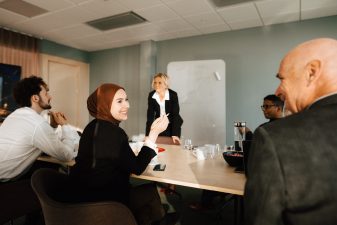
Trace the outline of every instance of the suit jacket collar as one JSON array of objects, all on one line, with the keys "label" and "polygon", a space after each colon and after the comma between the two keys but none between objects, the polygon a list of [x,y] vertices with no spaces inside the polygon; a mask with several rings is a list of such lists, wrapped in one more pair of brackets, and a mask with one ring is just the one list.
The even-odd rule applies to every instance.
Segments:
[{"label": "suit jacket collar", "polygon": [[[154,94],[152,96],[153,100],[154,99],[159,103],[160,102],[160,98],[158,93],[155,91],[154,90]],[[167,89],[165,92],[164,100],[166,101],[170,100],[169,92]]]},{"label": "suit jacket collar", "polygon": [[324,96],[320,98],[310,105],[307,109],[316,108],[316,107],[320,107],[328,105],[337,104],[337,93],[333,93],[333,94],[325,96]]}]

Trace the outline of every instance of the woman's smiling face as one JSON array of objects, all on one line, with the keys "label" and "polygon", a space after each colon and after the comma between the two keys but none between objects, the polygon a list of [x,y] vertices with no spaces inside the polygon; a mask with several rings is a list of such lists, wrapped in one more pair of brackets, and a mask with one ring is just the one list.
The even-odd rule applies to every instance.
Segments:
[{"label": "woman's smiling face", "polygon": [[119,121],[123,121],[127,120],[128,116],[127,117],[129,107],[130,107],[126,92],[122,89],[119,89],[116,93],[113,99],[110,110],[111,114],[113,117],[115,119]]}]

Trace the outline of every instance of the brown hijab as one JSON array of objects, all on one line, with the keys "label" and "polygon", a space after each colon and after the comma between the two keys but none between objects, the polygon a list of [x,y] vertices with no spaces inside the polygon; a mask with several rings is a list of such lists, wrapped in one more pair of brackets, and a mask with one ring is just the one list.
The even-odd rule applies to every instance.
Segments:
[{"label": "brown hijab", "polygon": [[112,117],[111,112],[110,112],[112,101],[116,93],[119,89],[123,89],[124,91],[124,88],[112,83],[105,83],[100,86],[88,97],[87,102],[87,107],[90,114],[92,116],[98,119],[109,121],[115,124],[119,124],[121,122]]}]

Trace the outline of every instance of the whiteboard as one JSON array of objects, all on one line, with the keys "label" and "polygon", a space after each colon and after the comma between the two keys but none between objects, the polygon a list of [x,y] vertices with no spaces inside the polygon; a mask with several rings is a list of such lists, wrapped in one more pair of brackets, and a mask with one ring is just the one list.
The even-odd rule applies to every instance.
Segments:
[{"label": "whiteboard", "polygon": [[167,67],[168,75],[170,77],[169,84],[170,88],[178,93],[178,95],[180,106],[180,113],[184,121],[182,128],[182,135],[184,139],[192,139],[192,145],[216,144],[225,145],[226,141],[226,95],[225,62],[222,60],[200,60],[198,61],[190,61],[170,62]]}]

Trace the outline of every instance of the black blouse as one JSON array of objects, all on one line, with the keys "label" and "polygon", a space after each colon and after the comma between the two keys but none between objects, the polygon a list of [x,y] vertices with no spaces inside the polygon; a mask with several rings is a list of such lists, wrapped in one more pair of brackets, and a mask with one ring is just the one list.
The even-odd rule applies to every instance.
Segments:
[{"label": "black blouse", "polygon": [[157,154],[151,148],[144,146],[136,157],[129,145],[127,136],[123,129],[117,125],[107,121],[95,119],[88,124],[84,130],[80,140],[79,150],[75,166],[70,170],[70,175],[78,188],[78,192],[76,194],[81,201],[113,200],[128,204],[129,198],[129,180],[131,172],[138,175],[144,171],[151,160]]}]

